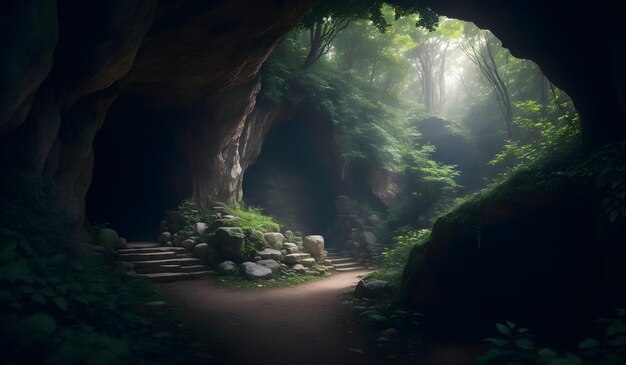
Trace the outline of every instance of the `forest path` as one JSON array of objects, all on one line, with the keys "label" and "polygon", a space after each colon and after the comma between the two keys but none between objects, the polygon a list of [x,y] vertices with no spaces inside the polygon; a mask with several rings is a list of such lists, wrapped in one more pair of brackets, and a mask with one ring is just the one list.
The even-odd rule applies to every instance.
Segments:
[{"label": "forest path", "polygon": [[368,347],[363,329],[359,327],[350,305],[344,303],[362,275],[367,274],[366,270],[335,273],[330,277],[294,287],[276,288],[240,289],[218,286],[209,277],[160,285],[171,302],[181,308],[189,325],[199,338],[200,342],[211,344],[202,355],[207,359],[205,364],[253,364],[258,365],[307,364],[418,364],[457,365],[465,363],[466,353],[455,348],[436,348],[420,361],[415,357],[388,359],[384,355]]}]

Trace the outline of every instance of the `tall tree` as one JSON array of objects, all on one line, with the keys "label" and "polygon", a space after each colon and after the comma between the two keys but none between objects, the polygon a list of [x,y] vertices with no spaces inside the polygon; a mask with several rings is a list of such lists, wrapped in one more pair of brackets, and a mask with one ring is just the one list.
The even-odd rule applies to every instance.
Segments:
[{"label": "tall tree", "polygon": [[501,110],[506,126],[509,138],[513,139],[513,107],[509,90],[509,71],[510,53],[502,47],[500,42],[491,32],[479,29],[474,26],[473,29],[466,29],[464,41],[460,42],[461,47],[470,61],[475,64],[478,69],[490,86]]}]

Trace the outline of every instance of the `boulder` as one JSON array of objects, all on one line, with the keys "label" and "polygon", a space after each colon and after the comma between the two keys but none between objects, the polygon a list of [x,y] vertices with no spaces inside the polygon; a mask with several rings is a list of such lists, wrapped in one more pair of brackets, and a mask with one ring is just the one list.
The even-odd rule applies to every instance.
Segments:
[{"label": "boulder", "polygon": [[273,249],[267,248],[257,253],[263,260],[281,260],[282,258],[282,254],[280,251]]},{"label": "boulder", "polygon": [[265,233],[264,236],[265,240],[269,246],[270,247],[274,249],[280,250],[285,239],[285,238],[282,233],[276,232],[268,232],[270,233]]},{"label": "boulder", "polygon": [[223,275],[236,275],[238,272],[238,267],[234,262],[230,261],[224,261],[217,266],[217,272]]},{"label": "boulder", "polygon": [[314,276],[318,276],[321,274],[316,270],[306,270],[305,273],[307,275]]},{"label": "boulder", "polygon": [[294,254],[289,254],[284,257],[284,262],[289,265],[293,265],[301,263],[303,259],[309,258],[310,256],[309,254],[303,253],[292,253]]},{"label": "boulder", "polygon": [[238,227],[221,227],[216,230],[214,239],[217,243],[217,245],[220,257],[232,260],[240,260],[242,257],[243,250],[245,243],[245,238],[242,230]]},{"label": "boulder", "polygon": [[207,223],[201,222],[197,222],[194,226],[194,232],[199,235],[203,235],[207,230],[209,226]]},{"label": "boulder", "polygon": [[366,231],[361,231],[359,235],[359,241],[364,244],[364,247],[376,245],[377,241],[377,237],[372,232]]},{"label": "boulder", "polygon": [[304,252],[311,254],[312,257],[318,259],[321,257],[324,250],[324,238],[319,235],[310,235],[303,238],[303,246]]},{"label": "boulder", "polygon": [[207,259],[209,250],[209,247],[207,243],[197,243],[193,248],[192,252],[194,257],[196,257],[205,260]]},{"label": "boulder", "polygon": [[273,272],[277,271],[280,267],[280,264],[276,261],[272,259],[263,259],[265,260],[260,260],[255,263],[258,265],[260,265],[268,268]]},{"label": "boulder", "polygon": [[272,270],[267,267],[251,262],[243,262],[240,266],[243,271],[243,274],[250,280],[254,280],[264,278],[269,278],[272,274]]},{"label": "boulder", "polygon": [[185,236],[176,234],[172,241],[173,241],[173,246],[179,247],[183,247],[182,245],[183,241],[187,238]]},{"label": "boulder", "polygon": [[293,237],[294,236],[293,231],[289,230],[286,230],[284,234],[284,237],[287,239],[289,239]]},{"label": "boulder", "polygon": [[196,245],[196,241],[194,239],[188,238],[189,239],[185,239],[182,243],[182,247],[183,247],[189,251],[191,251],[194,247]]},{"label": "boulder", "polygon": [[368,298],[375,298],[390,293],[392,290],[392,286],[388,281],[380,280],[374,280],[366,282],[360,280],[355,290],[355,294],[357,297]]},{"label": "boulder", "polygon": [[158,237],[157,241],[162,244],[166,244],[171,238],[171,236],[172,236],[170,232],[162,232]]},{"label": "boulder", "polygon": [[115,242],[114,247],[117,249],[123,248],[127,248],[128,246],[126,239],[123,237],[121,237]]},{"label": "boulder", "polygon": [[380,224],[381,222],[381,220],[379,216],[375,214],[371,214],[368,218],[368,223],[372,225],[372,226],[376,226]]},{"label": "boulder", "polygon": [[283,249],[287,251],[288,254],[294,253],[298,253],[299,252],[299,248],[298,247],[295,243],[286,242],[284,243],[283,244]]},{"label": "boulder", "polygon": [[301,264],[305,266],[306,267],[313,267],[316,263],[315,259],[313,258],[306,258],[301,260]]},{"label": "boulder", "polygon": [[295,264],[292,268],[292,270],[298,274],[303,274],[306,272],[306,268],[304,265],[300,264]]},{"label": "boulder", "polygon": [[327,259],[323,261],[323,265],[326,266],[333,266],[332,260],[328,259]]}]

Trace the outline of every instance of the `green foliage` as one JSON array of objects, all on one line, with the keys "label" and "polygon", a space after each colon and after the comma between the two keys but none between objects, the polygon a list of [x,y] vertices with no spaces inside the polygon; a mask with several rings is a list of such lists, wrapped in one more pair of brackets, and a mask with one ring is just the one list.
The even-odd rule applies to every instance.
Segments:
[{"label": "green foliage", "polygon": [[[51,183],[43,179],[17,174],[7,174],[1,180],[2,186],[0,232],[0,298],[2,327],[0,335],[3,339],[0,349],[1,363],[40,363],[55,364],[112,363],[142,363],[176,362],[168,352],[179,341],[173,341],[169,344],[149,337],[155,329],[153,320],[137,311],[143,302],[157,299],[153,289],[145,281],[130,278],[120,269],[110,266],[102,255],[94,253],[86,254],[73,253],[58,213],[50,203],[54,201]],[[17,196],[11,193],[22,192]]]},{"label": "green foliage", "polygon": [[[354,20],[368,20],[382,32],[388,29],[390,25],[383,12],[385,1],[379,0],[322,0],[317,2],[315,6],[310,13],[305,16],[303,23],[306,27],[310,27],[314,23],[330,18]],[[439,17],[432,9],[422,6],[417,5],[413,2],[405,2],[397,1],[391,6],[394,8],[397,18],[411,14],[420,14],[414,26],[420,26],[432,31],[436,28],[439,22]]]},{"label": "green foliage", "polygon": [[575,111],[571,101],[559,104],[562,110],[569,110],[566,114],[558,115],[556,102],[544,107],[534,100],[521,101],[514,104],[518,115],[514,119],[515,124],[525,136],[524,141],[516,140],[509,140],[505,145],[503,150],[489,163],[493,165],[513,159],[514,165],[511,170],[521,168],[527,168],[548,159],[552,159],[569,154],[580,145],[580,137],[579,116]]},{"label": "green foliage", "polygon": [[375,273],[368,275],[368,280],[375,279],[385,280],[395,284],[399,283],[405,266],[411,253],[416,251],[415,255],[423,256],[427,247],[426,243],[430,234],[430,230],[424,229],[418,230],[404,227],[398,230],[398,234],[393,238],[394,244],[386,249],[382,253],[382,259],[378,269]]},{"label": "green foliage", "polygon": [[230,206],[226,208],[226,212],[238,218],[234,221],[234,225],[243,229],[257,230],[265,232],[278,231],[281,226],[275,222],[273,218],[263,214],[262,209],[257,207],[252,207],[242,208],[234,206]]},{"label": "green foliage", "polygon": [[601,319],[597,321],[603,324],[604,330],[595,338],[588,337],[580,341],[577,352],[560,354],[555,350],[550,348],[537,346],[528,328],[520,328],[510,321],[496,324],[498,337],[485,339],[492,347],[487,353],[475,359],[476,365],[503,364],[532,365],[563,365],[620,364],[626,361],[626,310],[616,309],[616,317],[608,319]]},{"label": "green foliage", "polygon": [[198,222],[203,222],[209,224],[214,220],[214,215],[211,209],[207,208],[198,207],[193,199],[184,199],[174,211],[183,219],[184,224],[188,227]]}]

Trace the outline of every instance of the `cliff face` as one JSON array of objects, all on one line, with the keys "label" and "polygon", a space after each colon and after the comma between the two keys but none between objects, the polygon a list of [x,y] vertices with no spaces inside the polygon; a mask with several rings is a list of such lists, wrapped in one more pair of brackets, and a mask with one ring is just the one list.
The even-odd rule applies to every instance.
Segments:
[{"label": "cliff face", "polygon": [[[263,127],[252,118],[246,123],[260,85],[254,76],[281,36],[294,27],[311,5],[308,1],[293,3],[278,0],[260,3],[246,0],[209,2],[168,0],[160,1],[127,0],[82,2],[81,1],[29,1],[12,3],[6,15],[2,14],[0,47],[3,55],[0,73],[3,88],[0,94],[0,137],[2,141],[2,161],[7,168],[50,176],[55,181],[68,226],[79,226],[84,221],[84,198],[90,184],[93,165],[93,139],[105,120],[107,111],[118,95],[126,93],[141,95],[154,104],[189,108],[188,119],[184,124],[187,150],[194,175],[194,195],[204,201],[215,198],[235,199],[241,173],[240,152],[256,149],[249,142],[262,135]],[[215,182],[214,188],[201,183],[206,177]],[[212,172],[206,172],[208,161]]]}]

